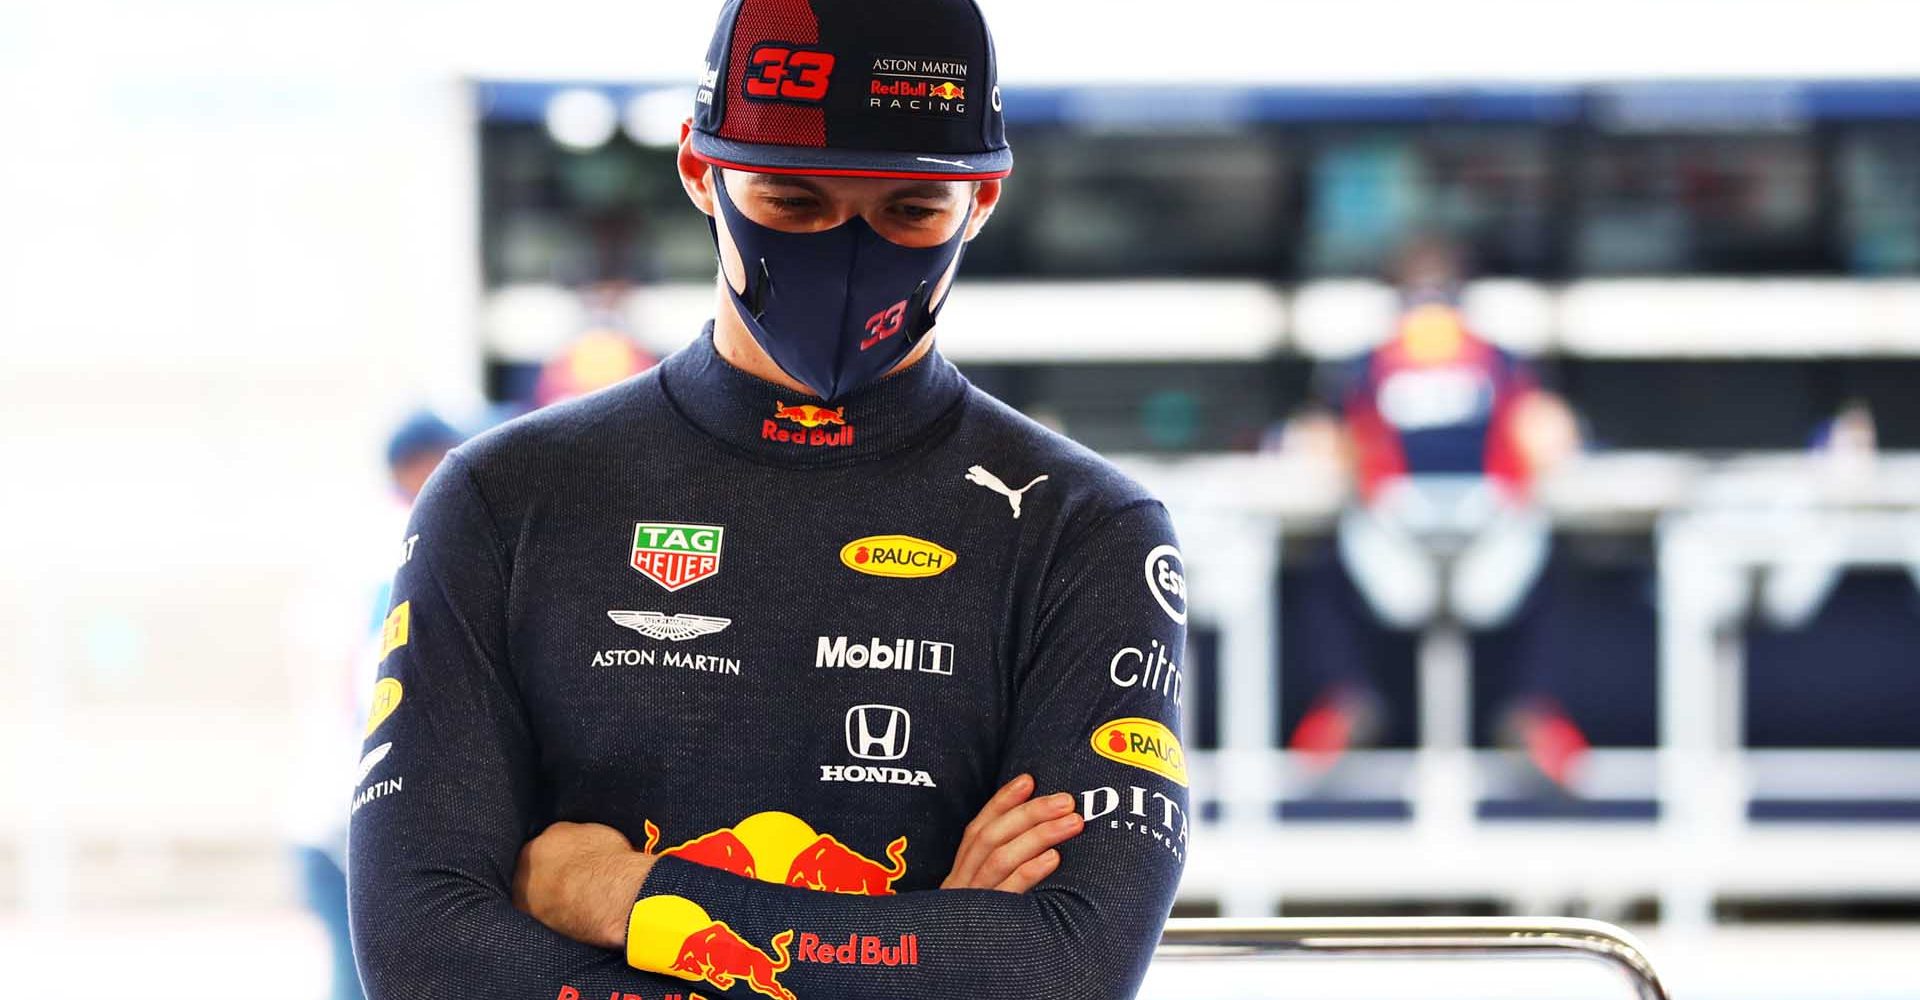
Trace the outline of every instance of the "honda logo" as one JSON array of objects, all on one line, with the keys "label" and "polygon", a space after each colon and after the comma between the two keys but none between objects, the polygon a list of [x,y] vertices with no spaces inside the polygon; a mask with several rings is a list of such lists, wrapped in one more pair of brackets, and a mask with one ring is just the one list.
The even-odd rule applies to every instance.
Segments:
[{"label": "honda logo", "polygon": [[907,753],[911,720],[905,710],[897,707],[877,704],[856,705],[848,711],[846,718],[846,740],[849,753],[856,758],[868,760],[898,760]]}]

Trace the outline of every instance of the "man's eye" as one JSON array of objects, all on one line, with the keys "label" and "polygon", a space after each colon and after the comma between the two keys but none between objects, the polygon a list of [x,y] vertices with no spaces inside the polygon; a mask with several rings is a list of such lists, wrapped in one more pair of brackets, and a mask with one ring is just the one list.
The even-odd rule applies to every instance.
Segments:
[{"label": "man's eye", "polygon": [[941,214],[941,210],[915,205],[896,205],[896,211],[908,219],[915,222],[924,221],[937,217]]},{"label": "man's eye", "polygon": [[809,210],[814,207],[814,199],[803,197],[770,197],[765,199],[767,204],[776,210],[786,212],[799,212]]}]

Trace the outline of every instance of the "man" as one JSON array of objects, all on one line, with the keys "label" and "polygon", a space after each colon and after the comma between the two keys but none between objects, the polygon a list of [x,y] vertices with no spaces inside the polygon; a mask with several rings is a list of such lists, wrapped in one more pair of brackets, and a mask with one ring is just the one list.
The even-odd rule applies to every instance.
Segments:
[{"label": "man", "polygon": [[1549,567],[1551,525],[1532,497],[1534,483],[1579,450],[1578,422],[1563,399],[1540,386],[1524,362],[1471,331],[1458,304],[1463,268],[1459,253],[1443,241],[1415,240],[1395,262],[1404,308],[1392,337],[1338,374],[1331,395],[1337,396],[1358,503],[1340,516],[1332,558],[1321,558],[1306,597],[1308,615],[1317,625],[1303,637],[1308,669],[1319,675],[1324,689],[1288,741],[1325,769],[1351,744],[1364,743],[1382,726],[1385,700],[1375,688],[1371,670],[1378,651],[1368,639],[1373,622],[1397,630],[1424,629],[1444,618],[1479,632],[1510,629],[1519,670],[1501,713],[1506,738],[1524,745],[1542,774],[1564,787],[1587,748],[1584,734],[1550,694],[1554,656],[1546,641],[1545,618],[1556,591]]},{"label": "man", "polygon": [[1177,733],[1187,595],[1166,510],[1103,461],[972,388],[934,349],[933,325],[966,243],[987,222],[1009,169],[990,39],[972,0],[733,0],[723,11],[678,166],[690,199],[711,218],[721,269],[715,321],[698,341],[642,377],[511,423],[457,450],[421,497],[412,560],[400,569],[352,824],[353,925],[363,977],[372,997],[644,998],[718,996],[811,1000],[1132,996],[1157,942],[1187,850],[1186,774]]}]

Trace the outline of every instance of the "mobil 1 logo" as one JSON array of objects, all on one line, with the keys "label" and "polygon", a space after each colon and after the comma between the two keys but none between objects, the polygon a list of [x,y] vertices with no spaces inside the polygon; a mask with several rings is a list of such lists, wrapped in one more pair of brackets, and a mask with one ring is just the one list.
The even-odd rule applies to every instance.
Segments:
[{"label": "mobil 1 logo", "polygon": [[924,639],[886,639],[878,636],[860,639],[843,635],[817,637],[815,669],[900,670],[951,676],[953,672],[954,644]]}]

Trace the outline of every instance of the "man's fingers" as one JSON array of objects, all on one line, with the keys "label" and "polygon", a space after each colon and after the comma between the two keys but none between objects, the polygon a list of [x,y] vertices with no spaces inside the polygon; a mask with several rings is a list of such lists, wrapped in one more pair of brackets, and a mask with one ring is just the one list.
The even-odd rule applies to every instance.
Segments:
[{"label": "man's fingers", "polygon": [[982,844],[981,839],[984,832],[1003,817],[1007,812],[1025,802],[1034,788],[1033,777],[1022,773],[998,789],[967,827],[961,845],[957,851],[949,882],[958,879],[961,885],[972,885],[971,879],[983,859],[996,844]]},{"label": "man's fingers", "polygon": [[1037,826],[1072,813],[1073,799],[1069,793],[1055,793],[1024,802],[1007,811],[986,826],[977,839],[990,850],[997,849]]},{"label": "man's fingers", "polygon": [[1032,776],[1022,773],[1003,785],[983,806],[971,825],[976,827],[982,827],[993,822],[1010,810],[1027,800],[1034,788]]},{"label": "man's fingers", "polygon": [[1059,861],[1058,850],[1049,850],[1014,869],[1013,873],[994,887],[1001,891],[1016,893],[1024,893],[1042,881],[1057,868]]},{"label": "man's fingers", "polygon": [[1013,875],[1021,867],[1049,852],[1050,848],[1078,834],[1083,828],[1084,822],[1077,813],[1053,818],[1028,829],[991,853],[982,864],[976,876],[977,884],[994,885]]}]

